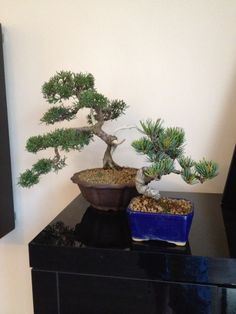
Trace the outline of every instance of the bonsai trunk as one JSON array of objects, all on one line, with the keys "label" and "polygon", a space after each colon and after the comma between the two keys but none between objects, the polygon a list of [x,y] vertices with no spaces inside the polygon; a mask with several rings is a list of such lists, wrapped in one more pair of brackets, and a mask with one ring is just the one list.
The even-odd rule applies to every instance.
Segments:
[{"label": "bonsai trunk", "polygon": [[116,146],[117,145],[112,144],[108,144],[106,150],[104,154],[103,161],[103,168],[106,169],[116,169],[118,170],[122,168],[117,164],[115,162],[112,157],[112,152],[115,150]]},{"label": "bonsai trunk", "polygon": [[136,179],[135,182],[137,191],[145,196],[150,197],[157,200],[161,197],[159,192],[160,191],[149,186],[149,183],[154,180],[154,178],[150,178],[146,176],[145,175],[145,166],[137,171]]},{"label": "bonsai trunk", "polygon": [[97,136],[103,141],[107,144],[107,146],[103,159],[103,168],[106,169],[116,169],[118,170],[123,168],[119,166],[119,165],[115,163],[112,157],[112,154],[118,145],[120,145],[123,141],[119,143],[117,141],[117,137],[113,135],[111,135],[105,132],[102,128],[102,127],[104,123],[104,117],[101,111],[102,110],[97,110],[96,113],[96,120],[94,117],[94,113],[92,109],[91,112],[92,126],[77,128],[78,133],[79,132],[84,131],[88,131]]},{"label": "bonsai trunk", "polygon": [[103,122],[104,124],[103,117],[98,123],[93,126],[93,131],[95,135],[96,135],[108,145],[104,154],[103,161],[103,168],[106,169],[116,169],[118,170],[122,168],[117,164],[114,161],[112,157],[112,154],[116,148],[119,144],[117,142],[117,137],[113,135],[107,134],[102,128]]}]

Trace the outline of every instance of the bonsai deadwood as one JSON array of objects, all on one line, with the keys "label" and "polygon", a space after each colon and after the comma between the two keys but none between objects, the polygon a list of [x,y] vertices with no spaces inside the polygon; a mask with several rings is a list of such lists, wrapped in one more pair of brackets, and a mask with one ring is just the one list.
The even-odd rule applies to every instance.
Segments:
[{"label": "bonsai deadwood", "polygon": [[123,100],[110,100],[103,95],[97,92],[94,86],[94,78],[91,74],[75,73],[67,71],[61,71],[49,79],[42,87],[42,92],[47,102],[54,105],[41,117],[41,122],[48,125],[67,120],[68,121],[76,118],[79,111],[84,108],[91,109],[87,117],[87,125],[80,127],[63,129],[65,128],[57,129],[44,135],[34,136],[29,138],[26,145],[27,151],[34,153],[50,148],[54,149],[54,157],[46,159],[41,159],[29,169],[20,175],[18,184],[23,187],[29,187],[39,182],[39,177],[43,174],[62,169],[66,165],[64,156],[61,156],[61,152],[68,152],[71,150],[76,150],[80,151],[84,146],[88,145],[95,135],[105,142],[107,146],[103,159],[103,167],[119,169],[121,167],[113,161],[112,154],[117,146],[121,144],[115,135],[110,135],[103,130],[103,124],[107,121],[116,119],[125,112],[127,106]]},{"label": "bonsai deadwood", "polygon": [[149,185],[152,180],[157,181],[161,180],[162,176],[173,173],[181,176],[184,181],[189,184],[202,183],[215,177],[218,173],[218,165],[213,161],[207,161],[205,158],[198,162],[194,161],[189,157],[184,156],[185,133],[183,129],[178,127],[168,128],[164,128],[160,119],[155,121],[149,120],[140,123],[142,127],[138,130],[143,134],[143,137],[137,140],[132,143],[133,148],[139,153],[145,155],[151,164],[149,167],[143,167],[137,172],[136,181],[136,187],[139,193],[152,198],[157,199],[161,197],[159,191]]}]

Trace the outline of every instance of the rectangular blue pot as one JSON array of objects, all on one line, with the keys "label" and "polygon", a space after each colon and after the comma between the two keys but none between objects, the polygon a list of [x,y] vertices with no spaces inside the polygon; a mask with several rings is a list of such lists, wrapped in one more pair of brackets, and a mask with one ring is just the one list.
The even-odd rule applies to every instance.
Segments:
[{"label": "rectangular blue pot", "polygon": [[128,218],[131,231],[132,239],[136,241],[159,240],[168,242],[173,243],[177,245],[185,245],[187,241],[194,213],[194,211],[188,214],[184,215],[178,215],[163,213],[140,212],[134,211],[128,207],[127,210]]}]

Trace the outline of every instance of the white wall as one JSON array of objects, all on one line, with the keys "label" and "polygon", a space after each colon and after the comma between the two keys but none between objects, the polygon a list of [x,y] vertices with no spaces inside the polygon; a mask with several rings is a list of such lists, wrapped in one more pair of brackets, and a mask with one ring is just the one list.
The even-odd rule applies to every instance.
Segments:
[{"label": "white wall", "polygon": [[[3,27],[5,40],[4,45],[7,93],[13,176],[15,209],[17,218],[16,229],[0,241],[0,313],[9,314],[29,314],[33,312],[32,307],[30,272],[28,262],[27,243],[68,203],[79,193],[77,187],[70,182],[71,175],[81,169],[100,165],[102,161],[96,158],[101,155],[105,146],[98,140],[80,154],[72,153],[68,159],[69,166],[58,175],[51,174],[44,178],[39,185],[29,190],[20,189],[16,184],[18,175],[35,161],[35,157],[26,152],[24,148],[25,141],[30,135],[46,132],[46,127],[39,124],[39,119],[47,108],[40,92],[42,83],[58,70],[87,71],[95,75],[98,90],[110,97],[123,98],[130,107],[126,115],[117,122],[111,123],[106,127],[111,131],[122,124],[135,123],[144,118],[163,118],[168,125],[185,127],[188,143],[185,150],[195,159],[204,157],[217,160],[220,166],[220,175],[213,181],[193,188],[182,183],[180,179],[173,176],[164,179],[160,186],[163,190],[190,190],[210,192],[222,192],[236,137],[236,1],[214,0],[122,0],[118,1],[110,0],[43,0],[39,1],[25,0],[0,0],[0,21]],[[116,158],[123,164],[139,166],[143,163],[129,147],[130,141],[138,135],[133,131],[121,133],[129,138],[120,149]],[[83,113],[80,122],[84,121]],[[97,154],[91,154],[96,149]]]}]

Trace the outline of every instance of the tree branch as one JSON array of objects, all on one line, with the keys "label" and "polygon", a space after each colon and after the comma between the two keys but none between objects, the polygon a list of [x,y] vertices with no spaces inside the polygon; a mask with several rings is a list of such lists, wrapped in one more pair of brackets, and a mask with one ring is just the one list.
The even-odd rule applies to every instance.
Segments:
[{"label": "tree branch", "polygon": [[95,121],[94,113],[93,112],[93,108],[91,108],[90,111],[90,113],[92,125],[95,125],[96,122]]},{"label": "tree branch", "polygon": [[127,129],[138,128],[134,125],[123,125],[125,126],[115,129],[115,131],[113,133],[115,134],[120,131],[123,130]]},{"label": "tree branch", "polygon": [[60,161],[60,156],[59,151],[57,147],[54,148],[55,156],[53,159],[53,162],[56,163],[58,163],[59,159]]}]

